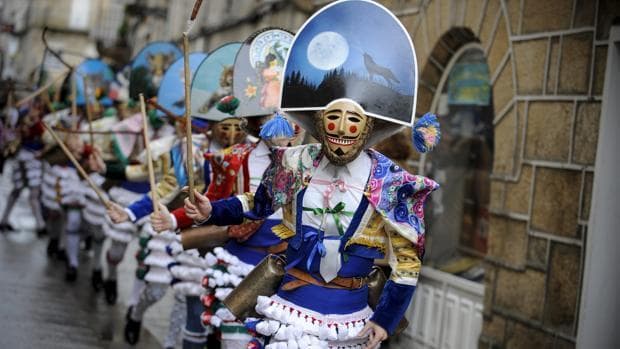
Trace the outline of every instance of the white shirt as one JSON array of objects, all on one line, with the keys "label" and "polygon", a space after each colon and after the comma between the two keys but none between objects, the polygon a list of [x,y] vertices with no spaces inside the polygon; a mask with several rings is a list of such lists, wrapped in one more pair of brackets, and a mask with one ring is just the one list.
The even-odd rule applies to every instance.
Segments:
[{"label": "white shirt", "polygon": [[266,145],[264,141],[260,141],[254,149],[250,152],[248,160],[249,172],[249,186],[250,191],[254,193],[257,189],[261,182],[263,174],[268,167],[270,166],[271,162],[270,154],[271,152],[267,145]]},{"label": "white shirt", "polygon": [[[270,157],[271,151],[264,141],[259,141],[254,149],[250,153],[248,158],[249,176],[249,188],[252,193],[255,193],[261,183],[264,172],[271,165],[271,159]],[[269,216],[269,219],[282,219],[282,210],[278,209],[275,213]]]},{"label": "white shirt", "polygon": [[[324,156],[316,169],[304,195],[303,202],[303,207],[309,208],[332,209],[340,202],[344,203],[344,210],[350,214],[338,214],[341,230],[345,233],[351,222],[353,214],[360,205],[370,173],[372,161],[368,153],[362,152],[355,160],[343,166],[334,165]],[[338,249],[340,244],[338,224],[331,213],[317,215],[311,211],[304,210],[302,214],[302,224],[324,231],[326,238],[323,242],[328,254],[321,260],[320,272],[327,283],[335,278],[340,267],[340,256]]]}]

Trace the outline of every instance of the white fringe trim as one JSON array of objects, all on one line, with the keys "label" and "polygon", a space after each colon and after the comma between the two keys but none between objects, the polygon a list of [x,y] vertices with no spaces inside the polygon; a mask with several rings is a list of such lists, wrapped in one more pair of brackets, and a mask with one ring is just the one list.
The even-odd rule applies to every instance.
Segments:
[{"label": "white fringe trim", "polygon": [[276,295],[271,297],[259,296],[257,300],[256,311],[265,316],[264,320],[258,323],[256,327],[257,332],[266,336],[272,336],[274,341],[265,348],[305,348],[309,347],[330,348],[362,348],[368,338],[361,338],[357,336],[373,313],[369,307],[355,313],[343,315],[337,314],[322,314],[293,304]]}]

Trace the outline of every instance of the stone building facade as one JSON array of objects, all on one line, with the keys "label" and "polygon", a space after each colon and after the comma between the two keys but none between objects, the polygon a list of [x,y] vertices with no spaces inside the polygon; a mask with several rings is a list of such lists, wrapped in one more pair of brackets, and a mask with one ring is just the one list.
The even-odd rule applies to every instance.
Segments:
[{"label": "stone building facade", "polygon": [[[620,15],[619,2],[608,0],[591,1],[577,0],[457,0],[403,1],[381,1],[397,15],[413,38],[420,72],[417,113],[421,114],[431,109],[438,84],[454,53],[467,44],[478,43],[483,48],[490,71],[494,113],[494,152],[490,188],[490,213],[488,247],[485,262],[483,326],[479,341],[481,347],[531,348],[575,346],[583,275],[584,248],[588,234],[588,223],[610,26],[614,17]],[[242,39],[252,31],[266,25],[280,26],[295,31],[313,9],[325,2],[298,1],[258,18],[257,22],[243,22],[236,26],[213,31],[202,37],[205,48],[213,48],[225,41]],[[213,9],[207,18],[208,27],[225,17]],[[239,1],[234,4],[240,7],[227,10],[233,12],[244,8]],[[245,9],[251,10],[253,2],[245,1]]]},{"label": "stone building facade", "polygon": [[[617,2],[603,1],[555,0],[551,1],[521,0],[455,1],[436,0],[425,2],[415,14],[400,17],[415,41],[422,81],[418,95],[418,113],[430,109],[434,90],[452,53],[470,41],[478,41],[484,49],[490,69],[494,110],[495,143],[490,198],[490,219],[485,279],[484,320],[480,341],[481,347],[533,348],[552,347],[574,347],[576,338],[585,244],[588,232],[588,222],[602,93],[610,23],[620,10]],[[396,12],[408,5],[394,1],[385,3]]]},{"label": "stone building facade", "polygon": [[[434,108],[439,87],[452,59],[461,48],[474,44],[481,48],[489,68],[493,110],[493,156],[489,188],[489,215],[486,253],[483,257],[485,273],[482,328],[478,343],[483,348],[571,348],[576,342],[588,227],[608,45],[608,34],[612,21],[620,15],[620,1],[608,0],[380,0],[397,15],[414,40],[420,77],[417,111],[420,115]],[[192,49],[207,52],[226,42],[242,40],[255,30],[275,25],[295,32],[313,12],[330,1],[313,0],[232,0],[228,1],[205,1],[199,19],[192,32]],[[161,18],[145,18],[134,38],[151,33],[151,39],[178,40],[193,2],[189,0],[149,0],[137,2],[166,9],[165,27]],[[411,151],[400,157],[404,166],[417,166],[424,161]],[[141,47],[132,41],[135,50]]]}]

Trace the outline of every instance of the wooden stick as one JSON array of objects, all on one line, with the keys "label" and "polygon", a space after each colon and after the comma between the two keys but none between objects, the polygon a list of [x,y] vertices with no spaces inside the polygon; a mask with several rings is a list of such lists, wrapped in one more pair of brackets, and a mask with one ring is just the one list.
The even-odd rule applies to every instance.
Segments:
[{"label": "wooden stick", "polygon": [[141,92],[139,96],[140,97],[141,111],[143,118],[143,134],[146,151],[147,159],[147,165],[149,174],[149,178],[151,190],[151,197],[153,205],[153,213],[159,213],[158,198],[154,172],[152,161],[152,156],[150,146],[150,141],[148,135],[148,127],[146,111],[145,103],[143,94]]},{"label": "wooden stick", "polygon": [[202,3],[202,0],[196,0],[194,4],[192,12],[190,18],[191,21],[194,21],[197,16],[199,9]]},{"label": "wooden stick", "polygon": [[168,109],[164,107],[158,103],[153,99],[150,99],[146,102],[150,105],[161,111],[165,114],[165,116],[172,120],[176,122],[180,122],[184,121],[184,116],[178,116]]},{"label": "wooden stick", "polygon": [[77,98],[76,85],[77,73],[74,69],[73,74],[74,75],[70,77],[71,81],[71,99],[72,101],[71,110],[73,118],[72,119],[72,129],[77,129],[78,118],[77,113]]},{"label": "wooden stick", "polygon": [[[147,105],[148,104],[163,112],[165,115],[167,117],[175,122],[179,122],[184,123],[185,121],[185,116],[179,116],[173,113],[173,112],[157,103],[154,99],[150,99],[148,100],[147,101]],[[208,126],[207,126],[203,128],[193,125],[192,124],[192,129],[196,132],[202,133],[206,133],[208,130]]]},{"label": "wooden stick", "polygon": [[46,84],[38,89],[27,96],[23,98],[16,103],[16,107],[18,107],[28,102],[34,98],[35,98],[48,89],[53,85],[60,80],[65,77],[66,73],[62,73],[51,81]]},{"label": "wooden stick", "polygon": [[110,209],[110,204],[104,197],[101,191],[88,175],[83,168],[70,151],[62,140],[53,130],[47,123],[43,122],[42,123],[44,127],[52,136],[61,148],[64,153],[70,160],[76,168],[82,177],[87,181],[90,186],[95,192],[100,200],[106,207],[106,208]]},{"label": "wooden stick", "polygon": [[85,105],[86,113],[88,120],[88,124],[90,143],[92,145],[94,145],[94,138],[92,124],[92,111],[90,105],[90,101],[87,86],[87,80],[85,74],[82,78],[84,87],[84,93]]},{"label": "wooden stick", "polygon": [[186,133],[186,143],[187,147],[186,158],[186,165],[188,177],[189,195],[190,200],[193,204],[195,202],[194,191],[194,182],[193,159],[192,127],[191,118],[190,82],[189,53],[189,46],[187,33],[183,33],[184,64],[184,70],[185,76],[184,80],[185,94],[185,111]]},{"label": "wooden stick", "polygon": [[[107,135],[114,134],[127,134],[138,135],[142,136],[142,132],[126,131],[94,131],[93,129],[92,133],[95,134]],[[89,133],[89,131],[71,130],[71,129],[55,126],[54,125],[53,129],[58,132],[77,134],[84,134]]]}]

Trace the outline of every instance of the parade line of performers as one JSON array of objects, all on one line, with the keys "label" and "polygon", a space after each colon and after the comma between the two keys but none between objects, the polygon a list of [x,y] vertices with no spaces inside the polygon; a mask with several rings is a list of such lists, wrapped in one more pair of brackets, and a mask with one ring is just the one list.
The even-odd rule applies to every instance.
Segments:
[{"label": "parade line of performers", "polygon": [[[66,282],[89,274],[95,291],[103,290],[107,303],[116,304],[118,282],[134,283],[125,318],[124,337],[129,344],[138,343],[145,312],[171,288],[174,296],[165,348],[174,348],[181,336],[182,348],[374,348],[408,325],[404,315],[414,294],[424,252],[424,204],[429,194],[439,187],[432,179],[412,174],[370,147],[410,127],[414,149],[425,153],[440,141],[436,116],[427,113],[416,120],[417,67],[413,45],[405,29],[392,13],[377,3],[364,0],[336,1],[317,12],[294,34],[280,28],[264,28],[243,41],[225,44],[208,53],[191,53],[186,63],[180,49],[170,43],[158,42],[147,45],[124,71],[115,75],[102,61],[88,59],[74,69],[61,86],[14,106],[10,98],[3,113],[2,148],[11,165],[13,187],[0,222],[3,232],[14,230],[8,220],[22,189],[29,188],[28,201],[40,236],[48,234],[48,256],[66,259]],[[133,280],[118,279],[117,270],[132,239],[139,239],[138,266]],[[80,270],[78,254],[85,240],[94,253],[91,271]],[[190,83],[191,147],[187,145],[184,83]],[[138,93],[146,96],[146,104],[138,103]],[[360,18],[374,25],[363,26]],[[89,178],[80,175],[83,168]]]}]

